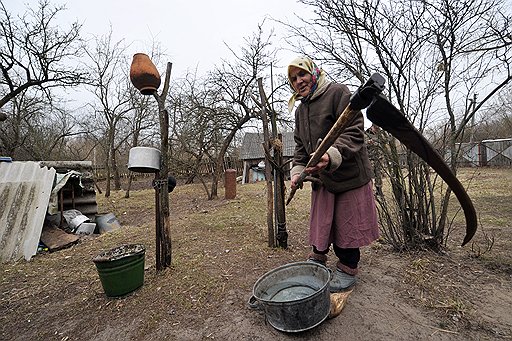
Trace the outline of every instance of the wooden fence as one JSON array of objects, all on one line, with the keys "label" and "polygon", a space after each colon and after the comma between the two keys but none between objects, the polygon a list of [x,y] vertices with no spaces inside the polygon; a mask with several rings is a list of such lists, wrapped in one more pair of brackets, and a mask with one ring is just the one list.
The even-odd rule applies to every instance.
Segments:
[{"label": "wooden fence", "polygon": [[[195,172],[203,176],[208,176],[213,174],[215,167],[214,163],[209,161],[202,161],[196,170],[185,164],[177,162],[171,162],[169,173],[178,178],[188,177]],[[228,158],[224,158],[223,167],[223,172],[227,169],[235,169],[237,175],[241,175],[243,172],[243,161],[237,158],[226,157]],[[127,166],[119,167],[120,177],[127,177],[131,175],[138,178],[147,177],[153,177],[155,174],[147,173],[135,173],[128,170]],[[93,169],[95,178],[100,180],[106,178],[106,169],[105,165],[93,165]]]}]

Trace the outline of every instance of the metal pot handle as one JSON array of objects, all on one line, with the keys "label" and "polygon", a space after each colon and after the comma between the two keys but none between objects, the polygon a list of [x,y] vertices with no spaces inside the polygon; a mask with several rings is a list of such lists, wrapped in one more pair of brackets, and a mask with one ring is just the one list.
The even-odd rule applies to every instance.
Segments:
[{"label": "metal pot handle", "polygon": [[252,295],[249,299],[247,303],[248,307],[255,310],[261,310],[261,308],[258,301],[254,295]]}]

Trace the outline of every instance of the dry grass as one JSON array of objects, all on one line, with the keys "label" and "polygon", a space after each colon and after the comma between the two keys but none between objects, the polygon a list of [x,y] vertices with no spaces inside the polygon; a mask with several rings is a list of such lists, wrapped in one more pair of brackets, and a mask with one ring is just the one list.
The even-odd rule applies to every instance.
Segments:
[{"label": "dry grass", "polygon": [[[39,255],[27,262],[0,265],[1,287],[0,311],[3,321],[0,325],[0,339],[50,339],[66,340],[117,339],[113,333],[121,330],[133,340],[159,339],[169,336],[170,331],[162,329],[165,325],[174,330],[189,331],[201,326],[221,328],[225,318],[226,310],[243,311],[255,280],[265,272],[287,262],[302,260],[309,250],[305,242],[309,204],[309,189],[300,190],[287,208],[287,227],[289,234],[289,250],[273,249],[267,247],[266,206],[266,191],[264,183],[237,186],[237,199],[207,201],[201,185],[179,185],[170,196],[171,212],[172,266],[159,274],[155,270],[154,191],[150,188],[132,191],[129,199],[124,198],[124,191],[114,192],[110,198],[97,197],[101,213],[114,212],[124,228],[100,236],[82,239],[78,245],[55,253]],[[494,290],[510,290],[512,271],[512,225],[512,173],[510,169],[461,170],[459,176],[464,184],[472,178],[469,193],[475,203],[483,229],[478,231],[472,247],[459,248],[463,232],[463,217],[460,213],[455,220],[456,228],[446,254],[442,255],[425,252],[396,255],[391,253],[385,244],[376,243],[364,252],[363,267],[369,268],[382,266],[383,259],[390,260],[398,284],[394,290],[404,299],[437,316],[437,328],[455,330],[459,332],[480,330],[481,336],[512,337],[506,317],[494,323],[479,315],[481,292],[491,285]],[[104,296],[92,259],[98,253],[123,243],[140,243],[146,245],[146,266],[144,288],[120,299],[109,299]],[[491,250],[485,248],[489,236],[495,239]],[[458,211],[455,198],[452,204],[452,212]],[[108,321],[119,323],[115,329]]]}]

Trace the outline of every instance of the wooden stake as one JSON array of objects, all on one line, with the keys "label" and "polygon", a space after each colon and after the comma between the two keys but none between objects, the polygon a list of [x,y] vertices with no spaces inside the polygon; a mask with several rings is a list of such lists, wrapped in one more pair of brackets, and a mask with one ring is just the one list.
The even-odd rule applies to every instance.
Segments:
[{"label": "wooden stake", "polygon": [[159,110],[160,132],[161,165],[160,170],[156,175],[155,180],[155,197],[157,214],[156,223],[156,270],[160,271],[170,266],[172,259],[172,248],[170,232],[170,221],[169,196],[167,188],[168,175],[168,154],[169,144],[168,140],[169,126],[169,116],[165,106],[165,101],[169,88],[169,83],[172,67],[172,63],[167,63],[166,75],[162,94],[159,96],[156,91],[153,94],[157,101]]}]

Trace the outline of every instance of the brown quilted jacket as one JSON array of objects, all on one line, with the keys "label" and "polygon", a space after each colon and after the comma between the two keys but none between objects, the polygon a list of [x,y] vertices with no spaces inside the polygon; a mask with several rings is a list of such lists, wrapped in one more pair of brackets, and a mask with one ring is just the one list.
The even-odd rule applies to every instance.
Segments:
[{"label": "brown quilted jacket", "polygon": [[[321,89],[322,93],[316,95],[310,100],[302,101],[295,112],[295,130],[294,135],[296,146],[293,161],[292,175],[300,173],[309,160],[310,156],[314,151],[320,138],[324,138],[343,110],[348,104],[351,94],[347,86],[341,84],[331,83]],[[322,171],[319,176],[325,186],[330,192],[339,193],[356,188],[366,184],[371,180],[372,172],[364,137],[364,116],[360,113],[349,127],[348,126],[328,151],[330,159],[329,167]]]}]

